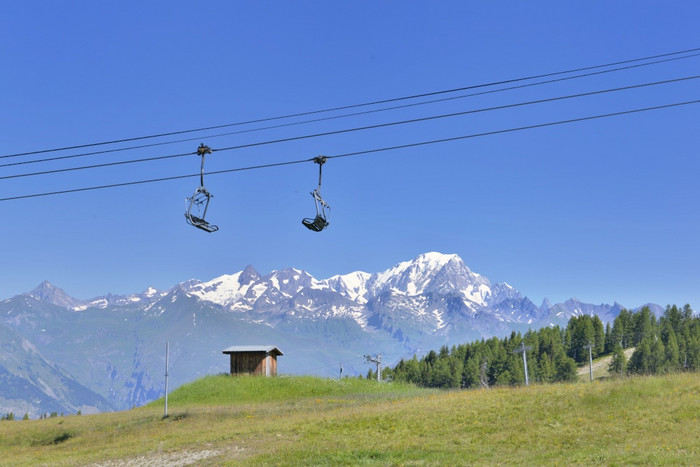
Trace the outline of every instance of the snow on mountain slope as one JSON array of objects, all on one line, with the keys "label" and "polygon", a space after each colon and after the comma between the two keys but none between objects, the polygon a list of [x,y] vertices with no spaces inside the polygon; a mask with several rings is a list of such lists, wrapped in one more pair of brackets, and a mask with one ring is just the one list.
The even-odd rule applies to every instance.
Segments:
[{"label": "snow on mountain slope", "polygon": [[330,289],[338,293],[347,297],[352,301],[363,304],[367,302],[368,286],[370,279],[374,276],[365,272],[357,271],[347,274],[334,276],[324,281]]},{"label": "snow on mountain slope", "polygon": [[[166,293],[150,288],[140,294],[125,296],[108,295],[84,301],[75,299],[46,282],[27,294],[44,301],[77,311],[88,309],[126,306],[141,308],[148,313],[162,313],[164,308],[150,309],[161,299],[175,290],[254,320],[276,323],[291,319],[351,319],[363,329],[391,321],[392,327],[415,325],[434,333],[449,330],[453,326],[477,326],[476,321],[485,320],[494,323],[532,324],[543,321],[546,316],[552,315],[546,323],[559,323],[578,314],[602,313],[607,317],[619,312],[619,305],[609,307],[582,304],[575,299],[554,306],[538,307],[507,283],[491,283],[488,278],[471,271],[458,255],[429,252],[376,273],[357,271],[319,280],[303,270],[292,268],[276,270],[262,276],[250,264],[242,271],[217,277],[208,281],[190,280],[179,284]],[[377,314],[391,314],[391,319],[379,318]],[[481,323],[485,330],[489,326]]]},{"label": "snow on mountain slope", "polygon": [[186,290],[191,294],[201,299],[222,305],[226,305],[239,299],[245,295],[252,283],[246,284],[240,284],[239,279],[243,273],[242,271],[237,273],[229,275],[223,275],[209,281],[195,285]]},{"label": "snow on mountain slope", "polygon": [[411,261],[402,262],[378,275],[371,286],[371,292],[375,295],[383,291],[389,290],[393,290],[412,295],[417,295],[425,292],[430,285],[435,276],[449,264],[453,262],[463,263],[457,255],[447,255],[431,252],[419,256]]},{"label": "snow on mountain slope", "polygon": [[263,276],[251,264],[242,271],[223,275],[207,281],[191,280],[179,284],[168,291],[160,291],[150,288],[140,294],[125,296],[108,295],[85,301],[74,299],[46,282],[31,293],[39,299],[78,311],[94,308],[128,307],[140,309],[152,316],[161,316],[172,304],[163,302],[187,296],[205,303],[216,305],[245,319],[274,326],[280,323],[334,319],[351,321],[367,332],[382,330],[402,336],[405,341],[416,340],[418,336],[451,333],[458,329],[489,329],[498,323],[530,324],[541,319],[543,312],[507,283],[491,284],[488,278],[471,271],[458,255],[429,252],[408,261],[401,262],[381,272],[372,273],[356,271],[320,280],[300,269],[288,268],[273,271]]},{"label": "snow on mountain slope", "polygon": [[334,276],[324,281],[331,289],[358,303],[365,303],[370,299],[383,293],[398,293],[412,296],[426,293],[457,294],[482,307],[492,294],[489,280],[471,271],[458,255],[431,252],[419,256],[411,261],[402,262],[382,272],[373,274],[358,271],[344,275]]},{"label": "snow on mountain slope", "polygon": [[[375,297],[385,294],[411,297],[433,294],[459,297],[465,307],[473,317],[476,310],[501,300],[520,297],[519,293],[507,284],[496,284],[493,289],[488,279],[471,271],[458,255],[429,252],[409,261],[402,262],[382,272],[372,274],[360,271],[318,280],[306,272],[295,268],[286,268],[261,276],[250,266],[240,273],[220,276],[207,282],[191,282],[181,285],[184,290],[200,299],[223,306],[232,311],[246,312],[256,310],[268,313],[315,316],[351,317],[363,327],[367,324],[368,310],[363,311],[362,307]],[[415,317],[424,316],[424,311],[420,307],[410,306],[404,301],[397,301],[396,305],[404,308],[404,313]],[[442,312],[432,310],[430,314],[436,322],[435,328],[440,329],[448,325]],[[325,294],[312,294],[319,303],[310,303],[306,290],[325,291]],[[295,299],[302,293],[305,299]]]},{"label": "snow on mountain slope", "polygon": [[228,306],[244,297],[248,296],[250,292],[260,295],[263,291],[259,287],[255,289],[255,285],[260,281],[261,277],[253,267],[249,265],[242,271],[228,275],[223,275],[206,282],[199,282],[189,281],[180,285],[186,292],[203,300],[224,306]]}]

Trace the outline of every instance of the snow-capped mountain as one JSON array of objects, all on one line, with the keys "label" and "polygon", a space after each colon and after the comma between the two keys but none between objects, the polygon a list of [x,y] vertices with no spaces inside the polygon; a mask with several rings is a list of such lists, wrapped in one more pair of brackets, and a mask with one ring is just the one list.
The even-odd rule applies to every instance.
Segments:
[{"label": "snow-capped mountain", "polygon": [[71,308],[82,306],[84,302],[69,296],[66,292],[59,288],[54,286],[48,281],[44,281],[34,289],[26,294],[44,302],[50,303],[60,307]]},{"label": "snow-capped mountain", "polygon": [[[251,265],[239,273],[221,276],[206,282],[191,282],[180,284],[184,290],[200,299],[214,303],[230,310],[243,312],[279,306],[272,312],[287,313],[289,304],[299,294],[306,295],[316,290],[316,297],[324,297],[325,306],[331,307],[321,314],[325,316],[347,316],[349,312],[362,327],[366,326],[370,308],[358,313],[357,306],[364,306],[382,296],[385,304],[388,295],[407,298],[402,304],[394,304],[413,311],[412,316],[425,316],[419,305],[422,299],[410,298],[431,295],[448,296],[461,299],[464,308],[473,316],[477,310],[510,299],[522,299],[519,293],[507,284],[499,283],[492,286],[488,279],[471,271],[458,255],[431,252],[421,255],[410,261],[402,262],[382,272],[373,274],[359,271],[320,280],[301,270],[290,268],[272,272],[262,277]],[[444,311],[434,310],[432,314],[439,329],[445,321]],[[315,303],[314,308],[318,317],[322,303]],[[511,314],[503,317],[500,321],[514,321]]]},{"label": "snow-capped mountain", "polygon": [[[430,252],[375,273],[356,271],[319,280],[301,269],[287,268],[261,275],[253,266],[206,281],[193,279],[177,284],[165,292],[149,288],[143,292],[124,296],[107,295],[80,301],[47,282],[28,293],[0,302],[0,322],[43,355],[51,356],[52,362],[68,371],[77,383],[106,398],[114,407],[125,408],[146,403],[162,394],[163,347],[166,340],[170,340],[173,387],[207,373],[226,371],[227,362],[219,352],[230,345],[271,343],[284,349],[285,355],[280,364],[281,373],[333,374],[341,360],[347,374],[366,372],[362,354],[380,351],[387,363],[449,345],[550,325],[565,325],[570,317],[579,314],[599,314],[604,322],[615,317],[621,305],[587,305],[573,299],[555,306],[545,300],[540,308],[507,283],[491,283],[488,278],[471,271],[458,255]],[[0,375],[4,368],[0,358]]]},{"label": "snow-capped mountain", "polygon": [[32,291],[24,294],[38,299],[43,302],[49,303],[63,308],[67,308],[76,311],[82,311],[88,308],[105,308],[111,305],[124,305],[138,303],[142,303],[156,300],[164,296],[167,292],[159,291],[151,286],[141,293],[123,296],[109,294],[88,300],[81,300],[70,296],[63,290],[53,285],[48,281],[44,281]]}]

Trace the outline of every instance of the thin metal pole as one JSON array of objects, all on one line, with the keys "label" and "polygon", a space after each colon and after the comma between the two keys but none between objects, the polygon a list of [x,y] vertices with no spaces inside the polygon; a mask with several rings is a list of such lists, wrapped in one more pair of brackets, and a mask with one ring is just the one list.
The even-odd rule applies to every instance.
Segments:
[{"label": "thin metal pole", "polygon": [[529,380],[528,373],[526,356],[526,352],[532,348],[533,347],[527,346],[525,346],[524,342],[521,342],[521,346],[513,351],[515,353],[522,353],[523,357],[524,364],[525,380],[526,386],[529,386]]},{"label": "thin metal pole", "polygon": [[525,378],[526,386],[530,385],[529,384],[528,372],[526,355],[526,351],[524,351],[522,352],[523,356],[524,366],[525,374]]},{"label": "thin metal pole", "polygon": [[165,368],[165,400],[164,417],[167,418],[168,416],[168,373],[169,347],[169,343],[170,342],[166,341],[166,345]]}]

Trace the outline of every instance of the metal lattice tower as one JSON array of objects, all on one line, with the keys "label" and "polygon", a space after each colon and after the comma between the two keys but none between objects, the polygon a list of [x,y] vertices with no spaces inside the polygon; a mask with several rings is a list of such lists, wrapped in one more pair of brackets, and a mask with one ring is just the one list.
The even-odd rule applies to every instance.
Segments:
[{"label": "metal lattice tower", "polygon": [[374,356],[376,357],[371,357],[370,355],[366,355],[364,356],[368,363],[374,363],[376,364],[377,372],[377,382],[380,382],[381,368],[382,354],[378,354]]}]

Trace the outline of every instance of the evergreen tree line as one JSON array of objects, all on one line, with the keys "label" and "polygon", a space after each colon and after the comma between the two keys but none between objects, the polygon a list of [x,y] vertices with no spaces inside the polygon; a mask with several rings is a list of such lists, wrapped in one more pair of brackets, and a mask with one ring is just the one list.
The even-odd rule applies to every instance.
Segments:
[{"label": "evergreen tree line", "polygon": [[[421,359],[402,360],[393,368],[385,368],[382,372],[383,378],[409,382],[426,387],[449,388],[468,388],[525,384],[525,378],[522,348],[527,348],[526,353],[529,381],[548,383],[577,380],[577,367],[587,363],[589,355],[593,358],[612,355],[610,372],[614,374],[653,374],[671,371],[700,369],[700,317],[696,317],[688,304],[681,309],[670,305],[658,321],[647,306],[636,312],[623,309],[613,322],[604,326],[598,316],[572,316],[565,329],[557,326],[528,331],[524,335],[514,332],[502,339],[496,338],[450,347],[444,346],[437,352],[431,351]],[[627,363],[624,350],[633,347],[635,350]]]},{"label": "evergreen tree line", "polygon": [[[47,419],[52,418],[59,417],[59,413],[54,411],[50,413],[46,412],[40,414],[39,419]],[[8,414],[0,416],[0,421],[12,421],[17,420],[13,412],[6,413]],[[25,413],[21,420],[29,420],[30,418],[28,413]],[[79,409],[76,414],[79,416],[83,413]],[[60,412],[60,418],[65,416],[63,412]]]},{"label": "evergreen tree line", "polygon": [[[690,306],[686,304],[681,310],[674,305],[667,307],[663,315],[658,321],[646,306],[637,313],[633,313],[623,310],[614,321],[606,339],[606,349],[613,357],[609,369],[612,374],[657,374],[678,371],[697,371],[700,367],[700,317],[695,316]],[[633,347],[635,349],[628,362],[625,356],[624,349]]]},{"label": "evergreen tree line", "polygon": [[[16,420],[15,416],[13,412],[8,413],[0,417],[0,421],[12,421]],[[50,413],[42,413],[39,418],[42,419],[54,418],[59,416],[58,412],[52,412]],[[29,420],[29,414],[25,413],[21,420]],[[80,409],[76,415],[81,415]],[[62,418],[64,415],[62,412],[60,415]]]}]

